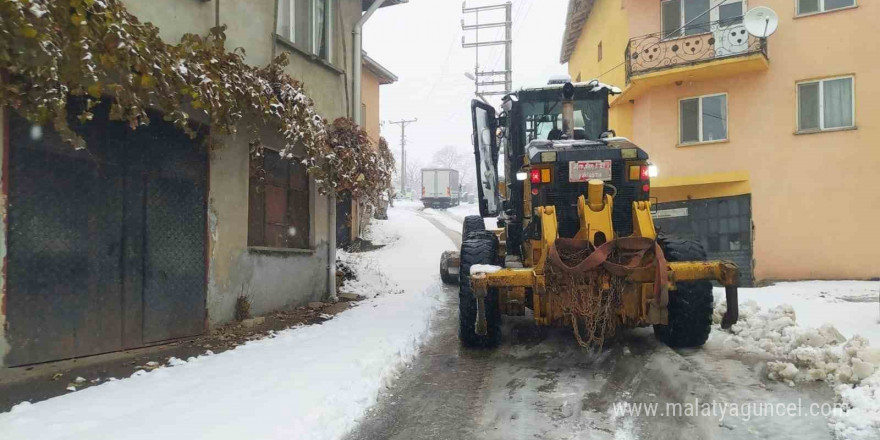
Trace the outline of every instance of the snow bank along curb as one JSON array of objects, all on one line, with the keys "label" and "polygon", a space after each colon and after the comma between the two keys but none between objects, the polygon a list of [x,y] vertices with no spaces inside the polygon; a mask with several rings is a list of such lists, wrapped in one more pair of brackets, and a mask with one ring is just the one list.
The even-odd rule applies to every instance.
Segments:
[{"label": "snow bank along curb", "polygon": [[376,400],[381,387],[392,380],[403,365],[411,361],[428,332],[429,322],[440,304],[441,289],[435,264],[411,256],[424,251],[438,255],[453,244],[429,223],[410,211],[397,209],[390,212],[391,220],[376,225],[385,236],[399,235],[400,239],[377,251],[363,254],[340,254],[355,270],[360,280],[343,288],[372,298],[322,324],[289,329],[219,354],[168,362],[176,366],[138,372],[127,379],[107,383],[33,404],[23,403],[0,415],[0,437],[4,440],[104,439],[149,440],[160,438],[239,440],[244,438],[275,439],[336,439],[348,432]]},{"label": "snow bank along curb", "polygon": [[[766,353],[778,359],[767,363],[768,378],[783,381],[793,387],[796,382],[815,381],[825,381],[833,386],[840,405],[829,417],[829,424],[838,438],[853,439],[880,439],[880,348],[872,347],[866,338],[856,335],[847,340],[833,325],[825,324],[818,328],[804,328],[797,326],[794,308],[787,304],[779,305],[764,312],[755,301],[749,301],[740,306],[740,321],[731,328],[732,335],[727,336],[722,343],[727,347],[739,352]],[[726,309],[726,301],[716,305],[713,318],[718,325]]]}]

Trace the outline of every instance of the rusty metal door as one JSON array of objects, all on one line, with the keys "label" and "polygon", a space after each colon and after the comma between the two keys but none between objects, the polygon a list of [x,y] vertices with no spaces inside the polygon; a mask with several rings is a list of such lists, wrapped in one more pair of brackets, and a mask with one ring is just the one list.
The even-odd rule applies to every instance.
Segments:
[{"label": "rusty metal door", "polygon": [[122,349],[122,319],[123,314],[121,249],[122,245],[124,184],[122,160],[118,151],[109,150],[93,136],[85,136],[93,147],[88,151],[75,151],[50,130],[33,126],[17,116],[10,115],[10,127],[7,280],[6,284],[8,331],[11,347],[7,363],[15,365],[67,358]]},{"label": "rusty metal door", "polygon": [[11,346],[6,362],[12,366],[109,352],[143,345],[150,342],[200,333],[205,325],[205,228],[206,154],[185,137],[161,135],[171,129],[156,114],[152,128],[131,132],[121,124],[105,122],[106,108],[97,108],[95,119],[83,133],[89,146],[88,151],[75,151],[48,128],[39,129],[10,112],[7,274],[6,280],[8,335]]},{"label": "rusty metal door", "polygon": [[201,334],[205,326],[206,258],[206,218],[207,162],[205,152],[179,131],[168,125],[153,125],[137,140],[148,152],[144,198],[145,218],[143,292],[144,315],[143,337],[146,343]]}]

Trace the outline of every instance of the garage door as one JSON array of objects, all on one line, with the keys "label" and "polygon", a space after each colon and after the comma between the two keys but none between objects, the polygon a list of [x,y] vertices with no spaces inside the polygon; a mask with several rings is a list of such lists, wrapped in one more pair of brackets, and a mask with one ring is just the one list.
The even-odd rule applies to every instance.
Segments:
[{"label": "garage door", "polygon": [[[157,341],[202,333],[205,319],[205,249],[207,166],[205,151],[154,114],[152,126],[132,132],[119,123],[91,122],[83,132],[89,151],[74,151],[49,129],[39,129],[13,114],[10,118],[7,284],[7,334],[11,347],[6,362],[12,366],[82,356],[140,346]],[[97,109],[95,121],[106,120],[106,109]]]},{"label": "garage door", "polygon": [[655,215],[655,224],[661,231],[676,236],[700,241],[707,251],[709,259],[721,259],[735,262],[741,270],[741,286],[752,286],[754,281],[752,266],[752,236],[750,194],[741,196],[683,201],[679,202],[659,203]]}]

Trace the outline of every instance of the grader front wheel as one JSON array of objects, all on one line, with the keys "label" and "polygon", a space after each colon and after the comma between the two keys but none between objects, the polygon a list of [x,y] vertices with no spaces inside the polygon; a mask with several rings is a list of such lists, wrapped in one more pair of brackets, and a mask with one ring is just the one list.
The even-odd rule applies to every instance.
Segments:
[{"label": "grader front wheel", "polygon": [[[704,345],[707,340],[711,330],[713,306],[712,283],[706,280],[676,283],[676,290],[669,292],[668,313],[669,311],[668,325],[655,324],[653,328],[658,339],[671,347],[698,347]],[[668,262],[687,261],[706,261],[706,254],[701,244],[695,241],[675,239],[661,234],[657,240]]]},{"label": "grader front wheel", "polygon": [[501,337],[501,315],[498,300],[498,294],[496,289],[489,289],[484,301],[485,307],[487,330],[485,335],[478,335],[476,331],[476,323],[478,312],[477,300],[471,282],[470,269],[473,264],[494,264],[499,244],[496,236],[490,232],[487,234],[475,234],[469,239],[464,240],[461,247],[460,258],[459,283],[460,288],[459,299],[459,316],[460,322],[459,337],[462,344],[468,347],[492,347],[499,344]]}]

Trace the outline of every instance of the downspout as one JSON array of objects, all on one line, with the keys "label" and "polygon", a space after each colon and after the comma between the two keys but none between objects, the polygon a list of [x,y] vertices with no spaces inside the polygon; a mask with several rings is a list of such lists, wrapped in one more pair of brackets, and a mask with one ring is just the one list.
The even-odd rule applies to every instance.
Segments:
[{"label": "downspout", "polygon": [[[386,0],[375,0],[368,9],[355,24],[353,30],[353,65],[352,84],[351,116],[355,123],[362,125],[361,104],[362,45],[362,29],[364,24],[377,9],[383,4]],[[336,298],[336,267],[335,263],[336,257],[336,197],[332,192],[327,196],[328,210],[328,281],[328,295],[331,301]]]},{"label": "downspout", "polygon": [[361,102],[361,90],[362,86],[361,82],[362,68],[362,29],[364,24],[379,7],[381,7],[385,0],[374,0],[368,9],[355,24],[353,30],[353,79],[352,108],[351,110],[352,118],[357,125],[362,125]]}]

